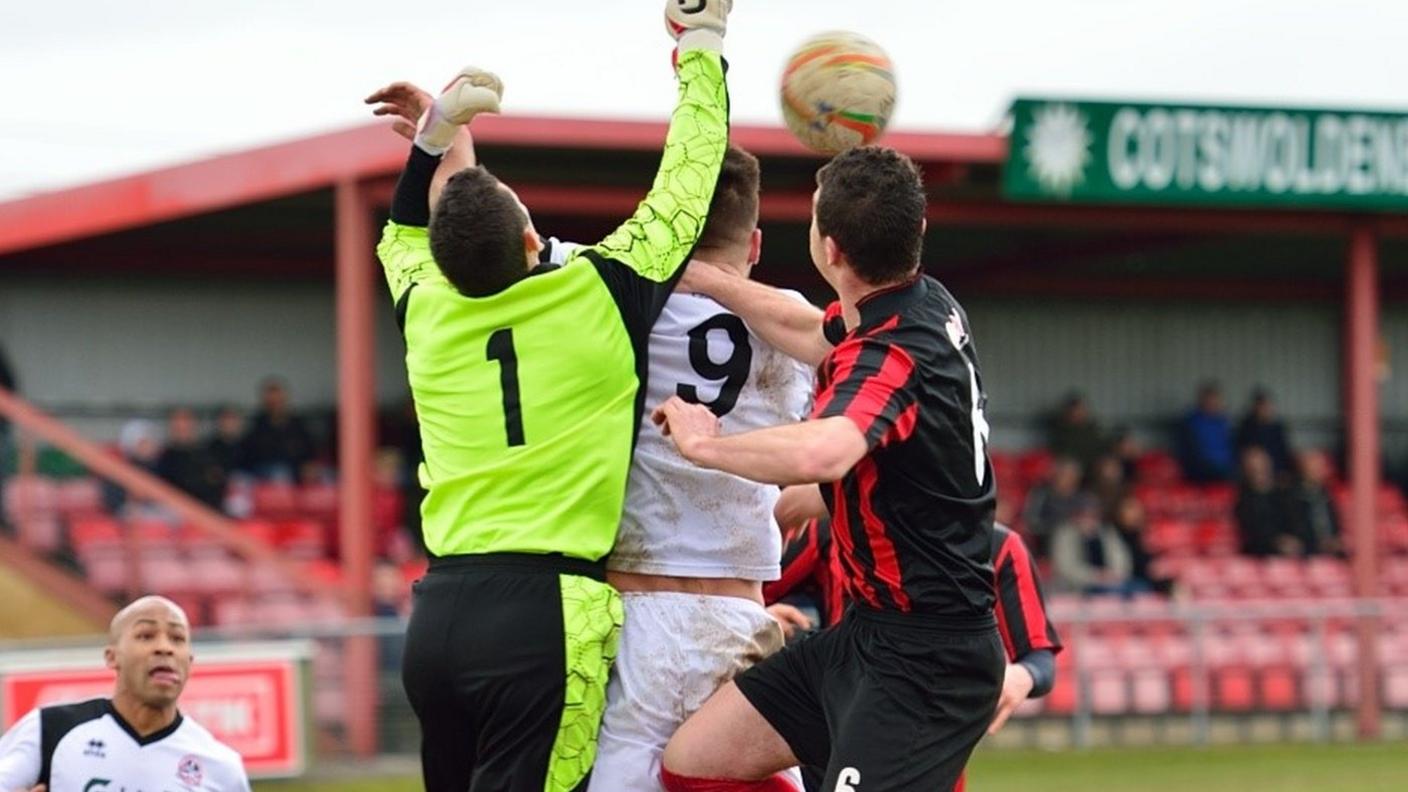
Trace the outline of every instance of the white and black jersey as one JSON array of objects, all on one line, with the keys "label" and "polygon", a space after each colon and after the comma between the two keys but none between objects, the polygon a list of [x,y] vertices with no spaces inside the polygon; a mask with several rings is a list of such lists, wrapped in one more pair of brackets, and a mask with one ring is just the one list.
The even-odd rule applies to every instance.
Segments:
[{"label": "white and black jersey", "polygon": [[246,792],[251,788],[238,753],[215,739],[204,727],[179,714],[170,726],[142,738],[117,712],[109,699],[101,698],[78,703],[46,707],[30,711],[0,738],[0,791],[27,790],[36,784],[47,784],[49,792]]},{"label": "white and black jersey", "polygon": [[763,342],[740,318],[706,296],[674,293],[650,333],[646,403],[616,545],[608,560],[609,570],[684,577],[737,578],[756,581],[776,580],[780,574],[781,536],[772,515],[780,489],[694,465],[680,455],[672,442],[649,423],[652,411],[674,395],[709,407],[720,417],[722,434],[733,434],[798,422],[806,417],[814,378],[809,368]]}]

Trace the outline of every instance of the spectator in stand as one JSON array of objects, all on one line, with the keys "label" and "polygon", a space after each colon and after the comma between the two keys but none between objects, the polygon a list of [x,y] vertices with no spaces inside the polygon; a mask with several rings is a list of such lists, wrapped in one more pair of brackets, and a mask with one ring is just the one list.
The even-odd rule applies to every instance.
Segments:
[{"label": "spectator in stand", "polygon": [[1109,453],[1119,460],[1123,473],[1124,481],[1129,482],[1137,481],[1139,473],[1138,463],[1143,452],[1138,440],[1131,429],[1126,426],[1119,426],[1112,432]]},{"label": "spectator in stand", "polygon": [[1179,428],[1178,445],[1179,459],[1185,479],[1195,483],[1212,483],[1232,480],[1234,466],[1234,452],[1229,420],[1226,414],[1220,387],[1214,383],[1206,383],[1200,387],[1196,407],[1185,416]]},{"label": "spectator in stand", "polygon": [[176,408],[169,416],[165,449],[161,452],[156,465],[158,475],[169,483],[216,510],[222,507],[226,483],[226,474],[209,450],[198,442],[196,417],[189,408]]},{"label": "spectator in stand", "polygon": [[1054,460],[1046,483],[1035,488],[1028,494],[1025,512],[1025,524],[1038,557],[1048,557],[1051,550],[1051,538],[1056,529],[1071,518],[1087,495],[1080,490],[1082,468],[1078,462],[1069,458],[1062,457]]},{"label": "spectator in stand", "polygon": [[1268,454],[1256,446],[1247,449],[1242,455],[1242,479],[1235,510],[1239,531],[1241,552],[1246,555],[1263,558],[1275,556],[1299,557],[1305,553],[1305,544],[1294,532],[1286,493],[1276,484],[1272,463]]},{"label": "spectator in stand", "polygon": [[1247,448],[1259,447],[1270,457],[1275,475],[1282,480],[1287,480],[1294,474],[1296,465],[1285,424],[1277,415],[1273,399],[1269,391],[1259,387],[1253,391],[1251,404],[1237,431],[1236,444],[1238,454],[1244,453]]},{"label": "spectator in stand", "polygon": [[1154,591],[1164,594],[1171,593],[1173,580],[1155,576],[1152,571],[1153,556],[1147,548],[1145,541],[1145,533],[1147,526],[1146,512],[1141,501],[1133,495],[1126,495],[1119,502],[1113,512],[1112,524],[1129,553],[1131,564],[1131,577],[1137,589]]},{"label": "spectator in stand", "polygon": [[1084,396],[1079,393],[1072,393],[1065,400],[1059,412],[1053,420],[1049,430],[1048,447],[1053,455],[1075,459],[1084,469],[1089,470],[1095,461],[1106,449],[1106,441],[1101,432],[1098,423],[1092,418]]},{"label": "spectator in stand", "polygon": [[1299,455],[1299,477],[1288,493],[1292,530],[1298,540],[1303,543],[1306,554],[1343,556],[1342,528],[1337,506],[1328,488],[1331,477],[1330,465],[1324,454],[1317,452],[1305,452]]},{"label": "spectator in stand", "polygon": [[216,417],[215,430],[206,442],[206,449],[219,465],[227,479],[239,473],[248,473],[248,468],[244,443],[244,419],[240,410],[230,405],[220,409]]},{"label": "spectator in stand", "polygon": [[259,478],[295,482],[300,480],[303,466],[314,459],[314,446],[311,435],[302,419],[291,412],[286,385],[279,378],[268,378],[261,384],[261,409],[255,415],[243,442],[246,463],[253,474]]},{"label": "spectator in stand", "polygon": [[[157,466],[162,450],[156,426],[152,422],[142,419],[134,419],[125,423],[120,431],[118,444],[121,457],[136,467],[159,476]],[[105,480],[103,484],[103,502],[107,511],[117,516],[141,507],[135,504],[129,504],[126,491],[117,485]]]},{"label": "spectator in stand", "polygon": [[1124,467],[1119,459],[1112,455],[1105,455],[1096,459],[1089,472],[1087,488],[1095,497],[1099,503],[1102,516],[1106,519],[1111,519],[1115,513],[1116,509],[1127,493],[1128,489],[1125,477]]},{"label": "spectator in stand", "polygon": [[1098,503],[1088,495],[1071,518],[1057,529],[1052,539],[1053,568],[1058,581],[1068,588],[1086,595],[1114,594],[1126,596],[1145,588],[1132,577],[1133,562],[1129,550],[1116,529],[1101,517]]}]

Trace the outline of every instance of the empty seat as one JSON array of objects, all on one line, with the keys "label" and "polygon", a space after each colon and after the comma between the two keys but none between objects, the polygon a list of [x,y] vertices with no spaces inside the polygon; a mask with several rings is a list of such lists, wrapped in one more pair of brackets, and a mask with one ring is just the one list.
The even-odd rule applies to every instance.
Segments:
[{"label": "empty seat", "polygon": [[1289,711],[1301,709],[1301,702],[1299,692],[1299,675],[1293,667],[1287,664],[1279,664],[1263,668],[1260,673],[1260,707],[1265,710],[1278,711]]},{"label": "empty seat", "polygon": [[1171,703],[1170,676],[1164,669],[1145,668],[1131,671],[1132,701],[1132,710],[1140,714],[1160,714],[1169,711]]},{"label": "empty seat", "polygon": [[104,516],[90,516],[76,519],[69,524],[69,540],[76,554],[81,557],[89,553],[113,550],[122,546],[123,542],[122,526],[115,520]]},{"label": "empty seat", "polygon": [[56,495],[56,507],[60,514],[69,519],[83,515],[95,515],[103,512],[102,487],[101,482],[95,478],[80,478],[63,481],[58,485]]},{"label": "empty seat", "polygon": [[1253,675],[1251,669],[1244,665],[1238,664],[1225,666],[1215,669],[1213,676],[1213,689],[1214,705],[1217,710],[1228,712],[1250,712],[1256,704],[1256,694]]},{"label": "empty seat", "polygon": [[317,520],[307,519],[295,519],[280,521],[276,527],[276,543],[289,557],[302,560],[320,559],[326,556],[326,532],[323,524]]},{"label": "empty seat", "polygon": [[254,513],[260,517],[278,518],[291,516],[297,514],[299,495],[296,487],[286,483],[268,482],[254,485],[251,494]]}]

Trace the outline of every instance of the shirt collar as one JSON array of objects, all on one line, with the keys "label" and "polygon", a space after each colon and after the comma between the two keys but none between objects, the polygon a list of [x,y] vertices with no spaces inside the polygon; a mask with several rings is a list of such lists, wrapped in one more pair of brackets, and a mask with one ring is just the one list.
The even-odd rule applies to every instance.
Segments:
[{"label": "shirt collar", "polygon": [[857,329],[868,327],[883,323],[926,294],[929,289],[922,271],[905,281],[887,286],[870,293],[857,302],[857,306],[860,316],[860,325]]}]

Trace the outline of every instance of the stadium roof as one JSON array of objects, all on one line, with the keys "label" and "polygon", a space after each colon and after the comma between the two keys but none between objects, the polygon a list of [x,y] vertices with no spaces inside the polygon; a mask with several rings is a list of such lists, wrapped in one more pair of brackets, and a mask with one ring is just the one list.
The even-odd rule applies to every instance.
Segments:
[{"label": "stadium roof", "polygon": [[[395,176],[404,162],[406,144],[379,123],[341,131],[0,203],[0,255],[331,187],[345,180],[365,180]],[[491,147],[658,153],[667,130],[664,123],[525,117],[494,117],[476,122],[475,133],[478,146]],[[924,163],[999,165],[1005,156],[1006,141],[1000,136],[897,133],[886,140]],[[784,129],[735,126],[733,140],[759,156],[811,157]]]},{"label": "stadium roof", "polygon": [[[1012,203],[1002,197],[1000,183],[1008,142],[1002,135],[891,132],[884,140],[921,163],[931,197],[925,263],[963,292],[1082,296],[1339,300],[1346,239],[1351,228],[1367,222],[1382,235],[1384,297],[1408,300],[1408,217],[1298,211],[1209,210]],[[373,124],[0,203],[0,272],[13,275],[55,271],[113,274],[325,277],[331,272],[334,187],[356,183],[373,207],[385,209],[407,146],[383,124]],[[541,229],[564,238],[585,239],[603,233],[633,209],[655,169],[666,130],[665,123],[518,116],[481,118],[474,131],[482,159],[521,194]],[[782,128],[734,125],[733,140],[763,159],[762,222],[768,237],[770,280],[804,290],[816,285],[807,265],[807,232],[817,159]]]}]

